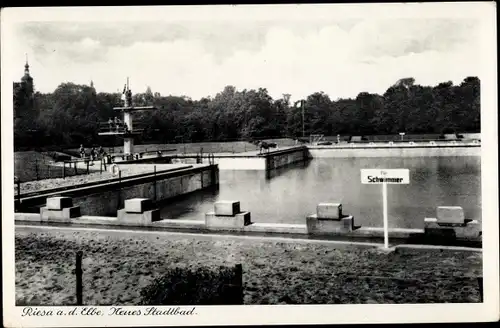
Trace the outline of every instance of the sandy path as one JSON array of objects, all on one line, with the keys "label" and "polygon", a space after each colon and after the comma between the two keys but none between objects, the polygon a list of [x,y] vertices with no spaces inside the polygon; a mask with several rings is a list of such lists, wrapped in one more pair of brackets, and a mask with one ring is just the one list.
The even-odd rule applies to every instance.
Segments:
[{"label": "sandy path", "polygon": [[[97,172],[83,175],[71,176],[64,178],[47,179],[35,181],[32,181],[21,183],[20,190],[21,194],[26,193],[68,186],[74,186],[97,181],[105,181],[116,178],[118,177],[107,171]],[[128,177],[140,174],[149,173],[153,173],[155,164],[124,164],[122,165],[118,164],[122,173],[122,177]],[[157,171],[179,168],[187,165],[171,164],[157,164]],[[95,164],[99,169],[99,162],[95,162]],[[15,194],[17,194],[16,186],[14,184]]]},{"label": "sandy path", "polygon": [[16,299],[22,304],[71,304],[75,302],[74,291],[75,282],[73,274],[75,252],[81,249],[84,253],[84,303],[89,304],[114,304],[135,305],[140,301],[140,290],[168,268],[179,266],[212,266],[242,264],[245,295],[245,304],[324,303],[398,303],[441,302],[475,302],[480,300],[476,277],[481,275],[482,253],[442,253],[438,251],[420,251],[385,254],[377,250],[340,250],[327,245],[289,243],[254,239],[208,238],[160,233],[140,233],[65,230],[47,230],[17,227],[16,232]]}]

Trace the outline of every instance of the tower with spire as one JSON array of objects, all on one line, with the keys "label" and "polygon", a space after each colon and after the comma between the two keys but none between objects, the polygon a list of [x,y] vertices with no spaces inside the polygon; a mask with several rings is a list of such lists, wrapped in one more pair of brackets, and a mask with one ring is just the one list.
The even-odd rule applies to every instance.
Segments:
[{"label": "tower with spire", "polygon": [[91,78],[90,83],[90,87],[91,91],[94,96],[96,95],[96,89],[95,89],[93,80]]},{"label": "tower with spire", "polygon": [[26,53],[26,60],[24,74],[22,78],[21,79],[21,83],[23,83],[27,94],[30,99],[32,99],[34,95],[34,90],[33,79],[30,74],[29,69],[28,56]]},{"label": "tower with spire", "polygon": [[21,77],[20,82],[13,82],[14,110],[16,117],[23,116],[29,113],[34,111],[35,104],[34,101],[34,86],[33,79],[30,74],[29,68],[28,57],[26,53],[26,61],[24,67],[24,75]]}]

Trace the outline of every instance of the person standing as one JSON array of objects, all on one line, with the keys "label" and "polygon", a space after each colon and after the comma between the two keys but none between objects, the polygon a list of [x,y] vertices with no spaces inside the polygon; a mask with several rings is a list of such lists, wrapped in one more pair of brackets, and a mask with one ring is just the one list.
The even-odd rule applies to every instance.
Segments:
[{"label": "person standing", "polygon": [[85,150],[83,146],[83,144],[81,144],[80,147],[80,155],[82,159],[85,157]]},{"label": "person standing", "polygon": [[95,147],[92,147],[91,152],[90,150],[91,164],[93,165],[95,157],[96,157],[96,151]]},{"label": "person standing", "polygon": [[115,117],[115,119],[116,131],[119,132],[120,130],[121,120],[117,117]]},{"label": "person standing", "polygon": [[102,146],[99,146],[98,153],[99,159],[102,159],[104,155],[104,150]]},{"label": "person standing", "polygon": [[113,130],[114,126],[114,122],[115,118],[111,119],[111,117],[108,121],[109,127],[109,131],[111,132]]}]

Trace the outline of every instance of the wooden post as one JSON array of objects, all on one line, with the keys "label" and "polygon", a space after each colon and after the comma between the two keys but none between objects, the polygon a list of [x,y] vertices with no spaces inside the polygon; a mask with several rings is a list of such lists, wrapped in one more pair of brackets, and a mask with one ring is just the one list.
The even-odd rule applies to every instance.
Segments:
[{"label": "wooden post", "polygon": [[35,156],[35,166],[36,180],[39,180],[38,163],[37,159]]},{"label": "wooden post", "polygon": [[121,170],[119,170],[118,174],[119,184],[118,191],[118,195],[117,210],[121,209],[120,208],[121,198]]},{"label": "wooden post", "polygon": [[304,139],[305,135],[305,116],[304,111],[305,101],[303,100],[301,100],[302,114],[302,136]]},{"label": "wooden post", "polygon": [[154,200],[156,203],[157,199],[157,190],[156,186],[157,188],[156,183],[156,165],[154,165]]},{"label": "wooden post", "polygon": [[234,280],[235,288],[235,297],[234,304],[243,304],[243,296],[244,298],[243,292],[243,288],[242,269],[242,265],[240,264],[236,264],[235,267],[235,282]]},{"label": "wooden post", "polygon": [[20,193],[20,180],[17,180],[17,203],[16,201],[17,206],[16,209],[19,210],[21,202]]},{"label": "wooden post", "polygon": [[66,162],[63,162],[63,167],[62,174],[64,180],[65,178],[65,166]]},{"label": "wooden post", "polygon": [[77,305],[79,306],[83,305],[82,294],[83,294],[82,281],[82,272],[83,274],[82,267],[82,258],[83,252],[79,250],[76,254],[76,271],[75,269],[76,277],[76,291]]},{"label": "wooden post", "polygon": [[75,160],[74,165],[74,170],[76,176],[78,173],[77,168],[77,164]]},{"label": "wooden post", "polygon": [[102,170],[103,166],[102,163],[103,165],[102,160],[101,158],[100,163],[100,174],[102,174]]},{"label": "wooden post", "polygon": [[89,165],[90,161],[88,159],[86,163],[87,163],[87,174],[89,174]]},{"label": "wooden post", "polygon": [[18,199],[20,203],[20,180],[18,180],[17,185],[17,189]]},{"label": "wooden post", "polygon": [[477,277],[479,287],[480,297],[480,302],[484,302],[484,297],[483,293],[484,295],[483,286],[483,277]]}]

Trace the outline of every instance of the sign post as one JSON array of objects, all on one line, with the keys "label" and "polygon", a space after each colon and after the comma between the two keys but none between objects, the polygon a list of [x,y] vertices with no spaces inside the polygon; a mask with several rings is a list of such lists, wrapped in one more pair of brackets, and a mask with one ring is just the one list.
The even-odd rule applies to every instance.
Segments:
[{"label": "sign post", "polygon": [[388,222],[387,199],[387,184],[409,184],[410,182],[408,169],[361,169],[361,184],[382,184],[383,210],[383,215],[384,237],[384,247],[387,248],[389,247],[388,238]]},{"label": "sign post", "polygon": [[390,247],[388,245],[388,220],[387,201],[387,183],[383,182],[385,183],[382,183],[383,205],[383,216],[384,236],[384,247],[386,248]]}]

